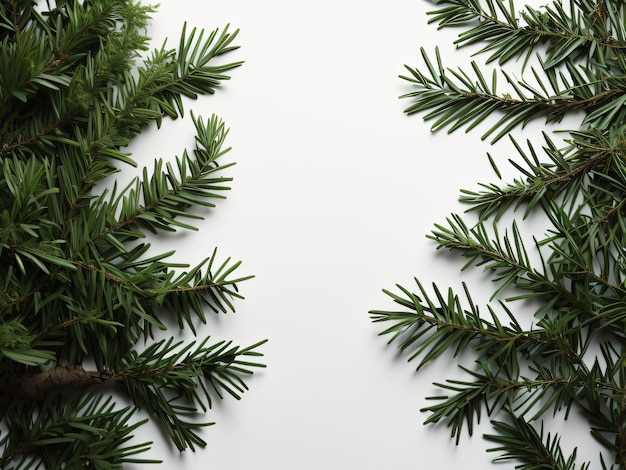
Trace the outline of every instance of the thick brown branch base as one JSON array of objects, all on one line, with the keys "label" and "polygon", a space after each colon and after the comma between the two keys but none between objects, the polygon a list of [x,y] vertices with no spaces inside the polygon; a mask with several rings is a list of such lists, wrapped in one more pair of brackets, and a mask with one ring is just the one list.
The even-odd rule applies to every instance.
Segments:
[{"label": "thick brown branch base", "polygon": [[5,376],[0,379],[0,420],[12,400],[19,399],[29,401],[40,401],[53,391],[65,388],[81,389],[104,382],[107,378],[101,372],[85,370],[81,365],[64,367],[58,366],[48,371],[43,371],[28,373],[12,377]]}]

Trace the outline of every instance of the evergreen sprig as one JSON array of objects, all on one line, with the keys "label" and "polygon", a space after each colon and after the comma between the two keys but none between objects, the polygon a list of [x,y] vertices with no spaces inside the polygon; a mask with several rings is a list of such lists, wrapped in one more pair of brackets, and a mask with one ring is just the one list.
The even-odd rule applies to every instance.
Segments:
[{"label": "evergreen sprig", "polygon": [[[221,57],[236,49],[237,31],[183,29],[177,49],[161,46],[134,63],[148,49],[147,24],[154,9],[132,0],[66,1],[47,2],[47,8],[32,0],[13,0],[0,4],[0,427],[0,467],[5,468],[121,468],[125,462],[151,462],[134,456],[147,451],[151,443],[129,444],[130,435],[143,423],[131,419],[139,408],[160,424],[179,450],[205,446],[199,430],[207,424],[191,418],[227,394],[237,398],[248,388],[243,380],[261,365],[257,360],[262,341],[248,347],[233,346],[231,341],[210,342],[208,337],[186,344],[171,338],[153,342],[153,334],[172,320],[196,334],[197,322],[207,323],[206,309],[216,313],[234,311],[233,299],[239,299],[238,284],[252,276],[236,274],[241,262],[218,258],[214,248],[195,267],[169,261],[174,251],[154,254],[147,237],[180,230],[197,230],[194,223],[203,217],[190,208],[213,207],[229,188],[225,171],[234,163],[224,162],[228,129],[215,114],[207,119],[190,114],[196,129],[195,148],[170,161],[159,159],[122,189],[113,181],[120,164],[137,166],[126,148],[149,124],[161,125],[162,119],[183,117],[186,100],[213,93],[241,63],[224,61]],[[135,405],[119,409],[101,385],[112,384]]]},{"label": "evergreen sprig", "polygon": [[578,467],[576,463],[576,449],[566,458],[560,446],[560,438],[551,436],[549,432],[545,437],[543,427],[538,431],[525,420],[509,411],[510,418],[513,424],[496,420],[492,422],[496,434],[485,435],[485,439],[502,445],[489,450],[503,453],[495,461],[499,462],[511,460],[523,463],[514,467],[523,470],[527,470],[539,468],[546,468],[564,470],[584,470],[590,468],[590,463],[584,463]]},{"label": "evergreen sprig", "polygon": [[[509,461],[524,469],[559,469],[592,468],[591,462],[578,462],[576,451],[568,454],[561,450],[559,434],[543,431],[560,410],[566,419],[573,410],[587,419],[590,433],[601,447],[597,466],[606,469],[626,469],[626,370],[625,365],[626,313],[626,222],[624,207],[626,199],[626,94],[626,11],[623,1],[572,0],[566,4],[557,1],[537,9],[527,6],[519,13],[513,3],[500,0],[442,0],[429,16],[441,27],[461,27],[457,45],[478,45],[488,64],[494,62],[504,66],[512,59],[523,58],[522,80],[516,80],[506,70],[485,72],[485,66],[472,61],[469,71],[445,68],[437,50],[433,62],[422,49],[425,70],[406,66],[410,74],[404,77],[414,88],[402,97],[411,100],[406,113],[424,112],[424,119],[433,120],[433,129],[470,130],[489,122],[482,138],[492,135],[494,141],[508,135],[517,156],[508,160],[520,176],[510,182],[480,183],[478,189],[462,190],[460,199],[477,218],[452,214],[428,235],[440,249],[450,249],[468,260],[462,269],[481,267],[493,281],[493,296],[483,312],[473,301],[465,284],[463,297],[434,285],[430,291],[417,279],[414,289],[398,285],[396,291],[384,291],[401,309],[370,311],[373,321],[386,325],[382,332],[421,369],[445,354],[473,351],[475,364],[460,364],[464,378],[437,382],[440,392],[424,410],[429,416],[425,423],[446,422],[458,444],[464,429],[471,435],[482,413],[490,417],[494,432],[484,437],[495,444],[496,461]],[[518,142],[510,132],[536,119],[557,122],[572,112],[584,114],[579,128],[568,131],[561,145],[544,132],[541,141]],[[524,235],[531,215],[534,224],[543,219],[545,234]],[[498,77],[503,76],[511,93],[498,91]],[[495,157],[487,155],[498,179],[502,178]],[[534,53],[540,66],[527,66]]]},{"label": "evergreen sprig", "polygon": [[611,123],[624,120],[624,74],[626,63],[623,53],[626,43],[623,21],[625,7],[622,2],[575,0],[570,3],[570,11],[566,12],[560,1],[538,10],[526,5],[526,11],[518,16],[514,12],[513,2],[468,0],[438,2],[446,6],[433,13],[433,20],[443,26],[465,26],[467,30],[459,35],[458,45],[488,42],[478,53],[492,52],[487,62],[497,61],[502,64],[525,53],[526,61],[535,51],[542,69],[531,68],[532,80],[517,80],[505,71],[500,71],[510,91],[498,93],[498,72],[494,71],[488,78],[475,61],[471,63],[472,73],[444,67],[439,52],[435,50],[436,64],[431,61],[423,48],[422,55],[427,72],[406,65],[409,76],[401,77],[415,85],[415,91],[405,94],[403,98],[412,98],[412,103],[404,111],[410,114],[426,111],[425,119],[434,121],[432,130],[448,127],[450,132],[462,127],[469,131],[496,113],[500,114],[495,123],[481,135],[483,139],[494,135],[492,142],[499,140],[517,126],[542,117],[548,122],[558,122],[568,113],[579,109],[586,112],[584,127],[609,128]]},{"label": "evergreen sprig", "polygon": [[116,410],[111,397],[93,396],[86,393],[68,400],[58,396],[42,405],[31,403],[27,406],[11,408],[8,412],[8,419],[15,424],[0,442],[3,448],[3,455],[0,461],[2,468],[62,468],[69,463],[74,463],[78,469],[92,464],[96,468],[122,469],[125,463],[159,463],[154,460],[136,458],[135,455],[149,450],[150,442],[128,445],[134,431],[147,421],[130,422],[136,409],[128,407]]}]

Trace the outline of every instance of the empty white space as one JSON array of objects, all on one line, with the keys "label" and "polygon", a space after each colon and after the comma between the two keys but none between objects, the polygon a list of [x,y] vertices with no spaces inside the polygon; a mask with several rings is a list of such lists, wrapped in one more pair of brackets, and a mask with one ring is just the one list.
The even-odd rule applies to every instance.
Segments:
[{"label": "empty white space", "polygon": [[[223,160],[238,162],[227,174],[233,176],[232,191],[198,224],[199,232],[181,232],[154,240],[154,251],[176,250],[175,260],[195,264],[218,248],[218,257],[243,260],[239,273],[256,275],[239,286],[246,299],[235,303],[236,313],[211,317],[199,336],[231,340],[244,346],[266,338],[270,341],[261,348],[268,368],[253,375],[241,402],[227,397],[202,418],[217,423],[202,433],[208,447],[179,455],[153,424],[139,428],[137,439],[155,441],[149,457],[163,459],[165,468],[232,470],[264,469],[341,470],[488,468],[494,455],[485,453],[482,426],[456,446],[444,425],[423,427],[425,397],[437,393],[432,382],[460,375],[451,357],[441,359],[418,373],[378,333],[383,327],[371,323],[367,310],[394,308],[381,290],[399,283],[411,287],[414,275],[427,285],[435,281],[444,291],[449,286],[459,290],[466,280],[477,302],[486,301],[493,290],[489,278],[476,270],[460,274],[461,260],[441,252],[426,237],[434,223],[464,209],[457,201],[460,189],[496,180],[485,154],[490,151],[503,168],[515,152],[505,138],[495,149],[480,140],[481,131],[432,134],[420,116],[407,117],[402,111],[408,102],[397,97],[410,89],[399,77],[405,64],[421,67],[420,46],[432,56],[437,45],[447,66],[469,68],[470,52],[452,45],[458,30],[439,31],[427,22],[432,3],[421,0],[297,0],[184,0],[162,0],[148,32],[157,48],[167,36],[169,47],[177,46],[182,27],[241,29],[232,59],[246,61],[215,95],[187,103],[187,110],[206,117],[215,113],[228,124],[230,152]],[[133,143],[131,150],[141,166],[151,167],[154,158],[170,159],[193,145],[193,127],[188,113],[182,121],[165,121],[159,133],[152,129]],[[564,446],[586,446],[587,433],[564,439]],[[521,135],[540,142],[541,126],[532,126]],[[125,168],[119,179],[131,178],[134,170]]]}]

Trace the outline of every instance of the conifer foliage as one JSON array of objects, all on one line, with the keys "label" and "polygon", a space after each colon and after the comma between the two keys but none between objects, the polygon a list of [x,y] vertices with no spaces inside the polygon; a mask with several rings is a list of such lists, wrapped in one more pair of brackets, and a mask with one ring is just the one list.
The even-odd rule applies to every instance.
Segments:
[{"label": "conifer foliage", "polygon": [[[460,363],[465,379],[449,379],[436,384],[441,391],[423,411],[429,413],[425,423],[445,422],[458,443],[464,429],[471,433],[481,414],[490,416],[493,432],[483,436],[494,445],[495,461],[509,461],[515,468],[572,470],[582,468],[626,469],[626,98],[626,3],[615,0],[574,0],[518,10],[511,0],[440,0],[429,16],[440,28],[459,27],[457,46],[474,45],[495,71],[485,74],[486,65],[473,62],[465,69],[446,67],[438,51],[431,54],[422,50],[423,67],[407,67],[406,79],[412,86],[406,113],[423,113],[434,129],[484,129],[482,139],[511,137],[515,156],[509,160],[519,177],[510,182],[481,183],[476,190],[462,190],[461,199],[471,214],[450,216],[428,235],[440,249],[449,249],[468,259],[464,268],[481,267],[493,278],[493,299],[480,311],[465,285],[457,293],[451,288],[429,287],[417,280],[414,286],[384,291],[399,307],[394,310],[373,310],[371,319],[385,327],[382,333],[421,368],[443,355],[472,351],[476,363]],[[597,441],[600,451],[596,461],[580,461],[575,452],[562,450],[562,437],[549,430],[551,421],[575,413],[587,419],[587,429],[576,429],[574,439],[590,434]],[[557,122],[573,111],[583,116],[579,128],[567,131],[565,142],[557,143],[546,131],[539,141],[517,141],[509,132],[534,120]],[[547,230],[527,238],[521,228],[531,214],[534,221],[546,218]],[[522,79],[516,79],[506,68],[516,58],[523,64]],[[496,157],[489,156],[497,177],[501,179]]]},{"label": "conifer foliage", "polygon": [[153,253],[147,238],[182,229],[194,229],[193,220],[203,218],[191,208],[210,207],[230,188],[224,171],[233,164],[225,162],[227,127],[218,117],[192,117],[196,129],[195,148],[168,162],[157,159],[125,188],[113,183],[118,166],[136,165],[126,148],[150,123],[160,125],[163,118],[181,118],[185,99],[213,93],[240,62],[229,62],[223,57],[233,50],[237,31],[183,29],[177,48],[162,47],[149,52],[146,31],[153,8],[132,0],[7,0],[0,5],[0,468],[121,468],[125,462],[149,462],[137,455],[150,449],[150,443],[129,443],[130,437],[143,422],[132,418],[141,407],[181,451],[205,446],[199,431],[206,425],[195,416],[227,393],[237,398],[247,389],[243,379],[259,366],[258,343],[245,348],[207,338],[184,343],[173,336],[159,340],[169,324],[195,331],[196,324],[206,321],[206,311],[223,312],[233,310],[233,300],[240,297],[236,284],[250,277],[234,275],[240,263],[218,257],[210,248],[204,260],[192,268],[168,261],[173,252]]}]

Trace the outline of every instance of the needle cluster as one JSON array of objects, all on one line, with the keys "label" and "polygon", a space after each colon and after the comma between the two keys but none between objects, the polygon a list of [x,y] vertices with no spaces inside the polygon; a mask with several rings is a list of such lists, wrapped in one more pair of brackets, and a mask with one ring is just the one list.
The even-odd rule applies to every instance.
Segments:
[{"label": "needle cluster", "polygon": [[[626,84],[626,3],[613,0],[574,0],[518,11],[511,0],[441,0],[430,16],[441,27],[461,28],[456,44],[479,46],[478,54],[487,54],[486,63],[497,63],[501,69],[485,77],[485,66],[473,62],[467,70],[446,68],[437,50],[433,59],[422,49],[424,67],[408,67],[404,77],[414,89],[403,97],[410,100],[406,113],[420,113],[433,122],[433,129],[466,130],[487,126],[482,137],[497,140],[509,135],[517,156],[509,160],[520,176],[509,182],[481,183],[478,189],[461,191],[461,200],[472,214],[452,214],[428,235],[440,249],[448,249],[467,259],[464,269],[481,266],[493,279],[493,298],[482,310],[474,302],[466,285],[460,293],[433,285],[431,290],[417,279],[414,287],[397,286],[397,290],[384,292],[400,307],[395,310],[372,310],[372,320],[384,326],[383,333],[422,368],[445,353],[460,358],[463,351],[471,351],[474,363],[460,365],[466,378],[437,382],[441,394],[431,397],[426,423],[446,422],[458,444],[464,429],[471,434],[482,413],[490,416],[493,432],[483,436],[495,445],[496,461],[511,461],[517,468],[573,470],[581,468],[626,469]],[[590,433],[601,449],[597,462],[580,462],[575,452],[563,452],[558,435],[543,430],[558,413],[566,418],[575,412],[586,419]],[[580,127],[566,132],[565,142],[557,144],[545,131],[541,140],[520,142],[511,137],[511,131],[535,120],[557,122],[572,112],[584,115]],[[532,214],[534,222],[545,219],[546,231],[528,238],[521,229]],[[505,67],[512,59],[523,59],[523,77],[515,80]],[[494,157],[488,156],[497,176],[502,178]],[[502,77],[507,86],[507,93],[497,91]],[[538,65],[530,67],[533,54]]]},{"label": "needle cluster", "polygon": [[[241,62],[227,62],[238,32],[226,29],[210,31],[183,28],[177,48],[162,47],[149,51],[146,30],[153,8],[132,0],[58,0],[54,1],[13,0],[0,2],[0,468],[120,468],[127,462],[149,462],[135,456],[150,449],[150,443],[129,443],[131,435],[142,423],[132,417],[142,408],[180,451],[205,446],[198,429],[211,423],[199,423],[196,415],[226,393],[237,398],[247,389],[243,379],[259,366],[257,346],[239,347],[228,341],[209,342],[209,337],[187,344],[172,338],[155,341],[153,333],[166,331],[172,323],[196,333],[196,326],[207,321],[206,314],[233,311],[233,300],[241,297],[236,285],[250,277],[235,274],[240,263],[219,258],[211,247],[202,262],[192,267],[168,261],[174,251],[154,253],[147,238],[182,229],[195,231],[194,220],[202,218],[197,207],[213,207],[229,188],[226,171],[233,163],[225,162],[227,127],[217,116],[192,117],[196,129],[195,148],[168,162],[157,159],[126,187],[117,187],[114,176],[120,166],[137,166],[126,147],[149,126],[183,116],[185,100],[212,94]],[[119,408],[112,397],[132,405]]]}]

